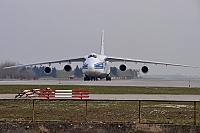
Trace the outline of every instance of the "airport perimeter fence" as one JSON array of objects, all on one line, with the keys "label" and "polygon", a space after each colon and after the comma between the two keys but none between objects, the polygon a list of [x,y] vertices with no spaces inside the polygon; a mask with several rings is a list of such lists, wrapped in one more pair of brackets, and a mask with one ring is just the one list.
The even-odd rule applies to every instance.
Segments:
[{"label": "airport perimeter fence", "polygon": [[138,123],[161,124],[181,124],[200,125],[200,102],[194,101],[176,102],[178,101],[140,101],[126,100],[128,101],[120,100],[101,100],[79,99],[42,99],[17,99],[13,100],[0,100],[0,121],[3,122],[70,122],[88,122],[109,123],[113,122],[120,123]]}]

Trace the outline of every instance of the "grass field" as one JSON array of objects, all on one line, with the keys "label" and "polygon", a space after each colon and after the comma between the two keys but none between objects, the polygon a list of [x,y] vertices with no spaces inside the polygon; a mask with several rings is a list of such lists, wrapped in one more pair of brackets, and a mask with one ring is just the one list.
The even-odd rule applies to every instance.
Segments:
[{"label": "grass field", "polygon": [[192,94],[196,95],[200,94],[200,88],[180,88],[154,87],[141,87],[127,86],[129,87],[123,86],[76,86],[58,85],[0,85],[0,94],[16,94],[19,92],[20,92],[25,89],[30,89],[37,88],[44,89],[48,87],[53,88],[51,89],[56,89],[60,90],[65,89],[88,89],[90,94],[181,94],[179,95],[188,94]]},{"label": "grass field", "polygon": [[[59,122],[113,122],[134,123],[138,123],[139,118],[138,103],[137,101],[88,101],[86,110],[86,101],[60,101],[56,100],[52,101],[46,100],[36,100],[35,103],[35,121],[44,122],[44,121]],[[141,123],[157,123],[194,124],[194,103],[190,102],[149,102],[141,102]],[[88,89],[90,94],[181,94],[191,94],[200,95],[200,89],[196,88],[157,88],[149,87],[151,88],[143,87],[121,87],[99,86],[64,86],[60,85],[56,86],[24,86],[18,85],[14,86],[6,85],[0,85],[0,93],[4,94],[8,93],[15,94],[25,89],[30,89],[37,88],[44,89],[47,87],[54,89]],[[0,121],[5,122],[27,122],[32,120],[33,111],[32,108],[32,100],[0,100]],[[196,105],[197,109],[196,116],[196,120],[197,124],[200,124],[200,105],[199,101]]]}]

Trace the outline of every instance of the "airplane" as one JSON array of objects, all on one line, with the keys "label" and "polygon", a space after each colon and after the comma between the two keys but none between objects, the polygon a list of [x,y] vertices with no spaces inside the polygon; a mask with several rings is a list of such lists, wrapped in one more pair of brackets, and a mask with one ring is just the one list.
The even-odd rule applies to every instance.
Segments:
[{"label": "airplane", "polygon": [[[121,71],[125,71],[126,69],[126,62],[131,62],[149,64],[163,65],[170,66],[174,66],[187,67],[198,68],[195,66],[186,65],[160,62],[144,60],[132,59],[116,57],[106,56],[104,53],[104,30],[102,30],[100,54],[92,53],[89,54],[89,55],[72,58],[62,60],[52,61],[43,62],[39,63],[35,63],[31,64],[21,65],[6,67],[4,69],[12,68],[16,68],[28,66],[42,65],[45,64],[49,65],[44,68],[44,72],[47,74],[51,73],[51,67],[50,69],[51,64],[55,63],[59,63],[60,64],[64,62],[68,63],[64,66],[64,70],[70,72],[72,69],[71,63],[74,62],[83,62],[82,70],[84,75],[84,81],[90,81],[94,80],[95,81],[99,79],[106,79],[106,81],[111,81],[110,72],[110,63],[115,62],[122,62],[122,63],[119,67],[119,68]],[[147,65],[143,65],[145,66],[142,66],[141,70],[144,74],[148,73],[149,69]]]}]

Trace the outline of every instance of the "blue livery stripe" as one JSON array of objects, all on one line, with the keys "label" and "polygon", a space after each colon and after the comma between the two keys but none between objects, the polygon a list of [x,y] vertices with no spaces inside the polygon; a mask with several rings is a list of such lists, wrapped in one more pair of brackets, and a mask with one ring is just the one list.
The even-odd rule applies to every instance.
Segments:
[{"label": "blue livery stripe", "polygon": [[84,63],[82,67],[82,69],[88,69],[88,64]]},{"label": "blue livery stripe", "polygon": [[97,69],[104,69],[103,63],[101,62],[94,64],[94,68]]}]

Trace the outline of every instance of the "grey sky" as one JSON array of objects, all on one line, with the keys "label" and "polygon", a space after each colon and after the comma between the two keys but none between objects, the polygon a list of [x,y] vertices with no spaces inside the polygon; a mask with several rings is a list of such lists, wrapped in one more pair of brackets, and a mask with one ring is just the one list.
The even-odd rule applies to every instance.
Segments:
[{"label": "grey sky", "polygon": [[[199,56],[200,48],[200,4],[199,0],[83,0],[10,0],[0,0],[0,60],[6,60],[17,61],[23,64],[54,60],[85,55],[92,52],[99,53],[100,49],[101,30],[105,29],[105,51],[106,55],[156,61],[193,65],[200,66]],[[148,65],[150,69],[149,74],[171,74],[194,75],[200,76],[200,69],[173,67],[169,67],[152,65]],[[128,67],[139,69],[143,64],[128,63]]]}]

